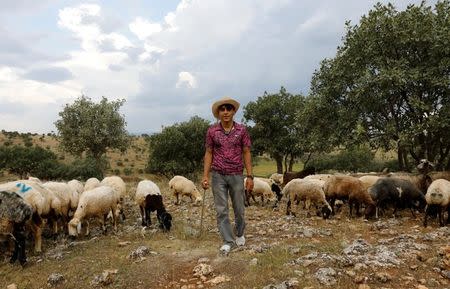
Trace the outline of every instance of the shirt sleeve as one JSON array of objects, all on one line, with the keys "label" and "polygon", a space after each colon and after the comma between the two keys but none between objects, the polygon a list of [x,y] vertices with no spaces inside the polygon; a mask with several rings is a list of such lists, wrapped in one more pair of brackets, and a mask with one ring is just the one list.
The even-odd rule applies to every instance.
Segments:
[{"label": "shirt sleeve", "polygon": [[251,147],[251,141],[250,136],[248,132],[248,131],[244,125],[243,132],[242,143],[243,147]]},{"label": "shirt sleeve", "polygon": [[213,142],[212,129],[210,128],[208,128],[206,136],[205,145],[206,148],[213,148],[214,143]]}]

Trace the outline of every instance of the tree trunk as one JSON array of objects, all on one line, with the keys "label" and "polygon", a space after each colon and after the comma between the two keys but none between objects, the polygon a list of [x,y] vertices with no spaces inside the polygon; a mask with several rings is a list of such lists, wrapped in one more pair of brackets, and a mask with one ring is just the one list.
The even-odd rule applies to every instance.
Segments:
[{"label": "tree trunk", "polygon": [[293,171],[293,167],[295,159],[291,154],[289,161],[289,171]]},{"label": "tree trunk", "polygon": [[288,155],[286,155],[282,158],[284,158],[284,165],[285,171],[289,171],[288,164],[288,160],[287,162],[288,158]]},{"label": "tree trunk", "polygon": [[403,156],[403,151],[401,147],[399,145],[397,148],[397,154],[398,166],[400,171],[404,171]]},{"label": "tree trunk", "polygon": [[276,162],[277,168],[277,173],[282,174],[283,174],[283,164],[282,160],[283,160],[281,156],[277,155],[275,155],[274,158]]}]

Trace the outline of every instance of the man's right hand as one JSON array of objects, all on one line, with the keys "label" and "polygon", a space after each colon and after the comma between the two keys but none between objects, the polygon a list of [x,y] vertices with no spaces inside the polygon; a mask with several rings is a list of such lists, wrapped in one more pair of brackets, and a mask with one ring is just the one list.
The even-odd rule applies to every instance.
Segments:
[{"label": "man's right hand", "polygon": [[209,188],[209,182],[207,177],[204,177],[202,181],[202,188],[205,190]]}]

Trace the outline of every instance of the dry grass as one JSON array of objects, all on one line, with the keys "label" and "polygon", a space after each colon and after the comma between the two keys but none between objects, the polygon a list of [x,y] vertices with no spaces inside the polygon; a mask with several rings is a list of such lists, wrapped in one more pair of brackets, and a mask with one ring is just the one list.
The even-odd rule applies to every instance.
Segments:
[{"label": "dry grass", "polygon": [[[110,226],[107,235],[101,234],[95,222],[91,224],[92,232],[90,237],[83,237],[72,243],[62,234],[57,240],[43,238],[43,252],[40,256],[29,252],[29,265],[22,269],[18,264],[10,265],[7,261],[11,253],[0,247],[0,288],[5,288],[7,284],[15,283],[20,288],[47,288],[47,277],[53,273],[61,273],[66,281],[54,288],[93,288],[93,278],[108,269],[117,269],[111,284],[103,286],[109,288],[179,288],[183,285],[196,285],[199,279],[193,277],[192,270],[197,264],[199,258],[208,257],[216,275],[227,275],[231,281],[219,285],[214,288],[261,288],[269,284],[277,284],[291,277],[297,277],[300,283],[300,288],[311,286],[315,288],[323,288],[313,276],[319,267],[315,264],[308,266],[286,264],[301,256],[314,252],[333,254],[341,254],[344,247],[357,238],[362,238],[371,244],[377,244],[378,240],[404,234],[422,234],[436,232],[436,223],[424,229],[420,224],[420,220],[411,219],[408,211],[401,212],[405,218],[401,226],[393,228],[393,232],[376,232],[371,229],[373,222],[365,222],[360,218],[349,219],[345,207],[341,215],[329,220],[323,220],[317,217],[307,218],[303,212],[296,218],[287,218],[284,214],[285,204],[276,212],[269,206],[252,206],[246,209],[247,230],[247,244],[244,249],[236,249],[227,257],[219,256],[218,252],[221,242],[216,226],[215,212],[213,207],[211,192],[207,191],[204,227],[201,235],[199,217],[202,208],[193,206],[188,199],[184,199],[179,207],[173,204],[174,199],[168,188],[167,179],[155,176],[135,174],[127,180],[128,197],[125,205],[127,218],[119,227],[118,232],[113,232]],[[174,224],[171,233],[164,233],[155,229],[146,230],[142,235],[139,217],[139,210],[132,200],[137,182],[142,177],[150,178],[160,186],[168,210],[174,217]],[[390,274],[394,279],[385,285],[373,277],[377,270],[370,268],[357,274],[371,277],[369,284],[371,288],[415,288],[419,279],[435,279],[442,283],[440,288],[449,288],[449,283],[433,270],[434,264],[420,261],[413,257],[397,268],[381,270]],[[421,253],[424,260],[436,257],[439,248],[448,244],[448,240],[438,240],[425,243],[430,247]],[[130,259],[126,257],[139,246],[146,246],[157,253],[139,261]],[[136,161],[136,151],[129,151],[125,156],[115,152],[110,155],[112,168],[116,160],[128,158],[128,162],[136,162],[135,168],[145,164],[145,160]],[[313,237],[306,237],[296,234],[299,229],[305,227],[332,231],[331,236],[314,235]],[[266,176],[274,171],[275,164],[261,160],[255,168],[255,174]],[[333,288],[358,288],[353,278],[344,273],[337,278],[339,282]],[[268,249],[261,252],[253,251],[252,247],[268,245]],[[411,276],[416,282],[401,281],[402,276]],[[258,258],[257,266],[248,265],[253,258]],[[138,139],[138,147],[145,148],[145,143]],[[45,144],[50,144],[54,141],[46,139]],[[152,214],[152,222],[156,223],[156,217]],[[28,242],[28,253],[33,244]],[[213,286],[203,283],[205,289]],[[354,268],[342,268],[342,272]],[[282,228],[287,225],[287,232]],[[410,266],[417,266],[413,271]]]}]

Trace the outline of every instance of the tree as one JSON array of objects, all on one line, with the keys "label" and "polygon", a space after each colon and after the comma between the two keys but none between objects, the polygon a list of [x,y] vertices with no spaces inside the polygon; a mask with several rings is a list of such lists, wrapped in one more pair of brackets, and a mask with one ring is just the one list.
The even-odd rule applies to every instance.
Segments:
[{"label": "tree", "polygon": [[304,97],[300,95],[293,95],[287,92],[285,88],[281,87],[280,91],[275,94],[269,94],[266,92],[254,102],[249,102],[244,108],[244,119],[246,124],[255,123],[249,129],[252,139],[254,149],[260,153],[268,153],[277,162],[277,172],[283,173],[283,163],[286,170],[292,170],[292,166],[295,159],[302,156],[305,151],[304,143],[299,141],[299,136],[295,122],[296,114],[302,109],[304,102]]},{"label": "tree", "polygon": [[188,175],[200,171],[203,167],[203,159],[205,151],[205,145],[204,147],[206,133],[209,126],[209,122],[197,116],[193,116],[189,121],[176,124],[164,128],[161,133],[150,135],[149,140],[150,154],[147,169],[148,172],[161,174],[170,177],[177,174]]},{"label": "tree", "polygon": [[10,173],[18,175],[21,179],[26,178],[27,175],[32,175],[37,177],[52,178],[56,178],[60,177],[58,172],[60,167],[60,165],[57,160],[57,156],[51,151],[38,146],[26,147],[15,145],[13,146],[4,146],[0,147],[0,169],[7,169]]},{"label": "tree", "polygon": [[333,129],[332,139],[346,145],[367,141],[374,147],[381,147],[387,150],[393,148],[397,149],[400,170],[408,169],[408,155],[417,161],[422,158],[426,158],[437,163],[442,169],[446,159],[449,167],[450,139],[450,49],[450,1],[437,2],[434,10],[423,2],[419,6],[409,5],[405,11],[397,11],[392,4],[384,5],[378,3],[367,15],[362,17],[358,25],[353,26],[347,21],[347,32],[341,47],[338,47],[335,58],[322,61],[320,68],[314,75],[311,83],[312,99],[314,106],[326,112],[325,116],[330,117],[334,113],[335,117],[329,120]]},{"label": "tree", "polygon": [[98,163],[102,163],[102,156],[104,156],[108,149],[119,149],[122,153],[129,147],[130,143],[129,137],[125,128],[126,124],[124,116],[119,113],[120,107],[124,104],[125,100],[109,101],[104,96],[99,103],[95,103],[89,98],[85,96],[81,96],[72,104],[67,104],[64,109],[59,113],[60,119],[54,123],[58,131],[60,139],[60,144],[64,150],[76,156],[80,156],[84,153],[96,159]]}]

